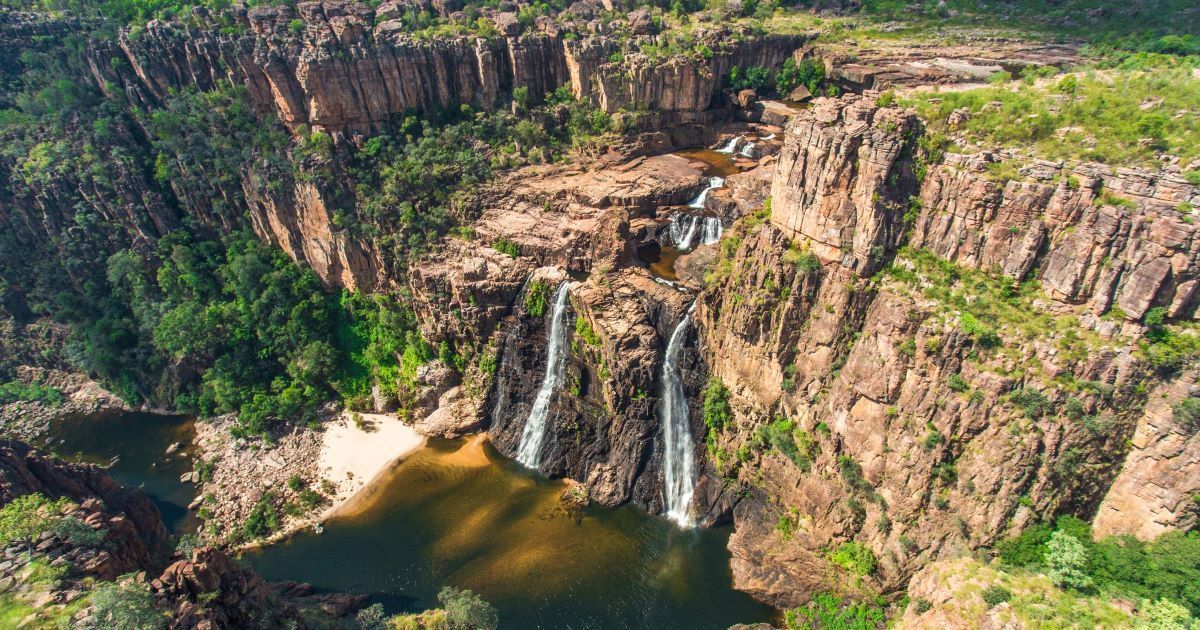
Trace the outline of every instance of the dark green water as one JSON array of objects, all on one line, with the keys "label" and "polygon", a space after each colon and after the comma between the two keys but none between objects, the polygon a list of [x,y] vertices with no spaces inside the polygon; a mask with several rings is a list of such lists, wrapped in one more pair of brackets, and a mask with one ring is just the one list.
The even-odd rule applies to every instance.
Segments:
[{"label": "dark green water", "polygon": [[[186,508],[195,496],[194,485],[179,482],[180,475],[193,469],[192,460],[185,451],[192,440],[193,421],[190,417],[136,412],[118,412],[69,418],[53,427],[44,448],[68,460],[107,465],[115,457],[119,458],[108,471],[114,480],[123,485],[142,488],[158,507],[168,528],[175,534],[194,530],[196,522]],[[164,454],[168,446],[177,442],[184,444],[185,448],[170,456]]]},{"label": "dark green water", "polygon": [[773,611],[732,588],[726,543],[730,530],[683,531],[634,507],[586,509],[579,520],[565,510],[559,498],[565,486],[533,475],[497,454],[485,441],[432,441],[429,446],[395,467],[368,498],[343,515],[328,522],[324,534],[305,533],[279,545],[242,557],[268,579],[305,581],[320,589],[367,593],[393,613],[436,607],[436,591],[445,584],[473,589],[498,607],[503,628],[726,628],[733,623],[771,620]]}]

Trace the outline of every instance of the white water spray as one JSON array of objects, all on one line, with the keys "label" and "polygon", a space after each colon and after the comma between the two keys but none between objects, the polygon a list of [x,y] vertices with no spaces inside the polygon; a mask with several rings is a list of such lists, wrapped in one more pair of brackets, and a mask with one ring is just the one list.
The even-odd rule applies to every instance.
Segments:
[{"label": "white water spray", "polygon": [[716,217],[705,217],[703,221],[703,232],[701,240],[701,245],[706,245],[715,243],[719,241],[723,233],[723,225],[720,218]]},{"label": "white water spray", "polygon": [[752,153],[755,147],[755,143],[751,142],[747,142],[740,151],[740,155],[749,158],[754,158]]},{"label": "white water spray", "polygon": [[742,136],[737,136],[732,138],[723,146],[717,150],[718,153],[729,154],[733,154],[739,141],[742,140]]},{"label": "white water spray", "polygon": [[552,312],[546,372],[523,430],[516,460],[529,468],[537,469],[541,462],[541,452],[545,434],[545,426],[552,397],[564,378],[565,362],[566,327],[564,322],[567,302],[569,281],[564,280],[559,286],[555,294]]},{"label": "white water spray", "polygon": [[690,428],[689,411],[678,363],[694,303],[672,333],[665,353],[661,378],[661,398],[659,402],[659,416],[664,432],[664,492],[667,517],[683,527],[690,527],[693,522],[689,511],[695,485],[694,449]]},{"label": "white water spray", "polygon": [[711,190],[722,187],[724,184],[724,178],[715,176],[710,178],[709,182],[706,188],[700,192],[696,198],[689,202],[688,207],[700,209],[705,207],[707,197]]}]

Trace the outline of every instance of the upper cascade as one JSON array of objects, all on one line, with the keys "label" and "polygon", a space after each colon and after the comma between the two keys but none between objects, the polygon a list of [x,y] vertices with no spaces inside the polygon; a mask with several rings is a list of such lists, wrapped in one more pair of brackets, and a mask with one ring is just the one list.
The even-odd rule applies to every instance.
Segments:
[{"label": "upper cascade", "polygon": [[546,430],[546,421],[552,396],[563,380],[565,368],[565,358],[566,328],[564,324],[570,281],[563,281],[556,290],[552,312],[546,371],[528,419],[523,430],[516,460],[529,468],[539,468],[542,458],[541,452]]}]

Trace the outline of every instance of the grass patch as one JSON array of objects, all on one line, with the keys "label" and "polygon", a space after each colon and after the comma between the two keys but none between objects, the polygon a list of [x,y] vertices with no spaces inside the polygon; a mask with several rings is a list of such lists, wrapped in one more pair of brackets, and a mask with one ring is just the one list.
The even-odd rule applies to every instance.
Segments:
[{"label": "grass patch", "polygon": [[[961,130],[967,138],[981,145],[1029,148],[1044,158],[1089,160],[1110,164],[1136,164],[1157,166],[1156,154],[1162,152],[1178,156],[1185,163],[1200,156],[1200,126],[1194,125],[1191,116],[1176,114],[1200,110],[1200,81],[1191,76],[1191,68],[1183,67],[1141,71],[1112,70],[1068,75],[1056,81],[1012,82],[966,91],[917,93],[908,98],[905,103],[916,107],[934,132],[947,132],[950,113],[963,107],[972,114]],[[990,178],[999,180],[1016,178],[1015,168],[1003,162],[989,167]]]}]

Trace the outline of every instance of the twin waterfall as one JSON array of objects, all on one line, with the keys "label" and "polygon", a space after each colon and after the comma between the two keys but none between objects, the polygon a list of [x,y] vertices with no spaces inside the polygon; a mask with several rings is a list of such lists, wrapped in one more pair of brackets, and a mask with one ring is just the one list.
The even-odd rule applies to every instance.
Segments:
[{"label": "twin waterfall", "polygon": [[[695,486],[696,473],[688,405],[679,368],[680,357],[695,302],[671,334],[663,360],[658,417],[663,426],[663,457],[665,508],[667,517],[682,527],[690,527],[693,523],[690,508]],[[569,281],[563,281],[556,291],[552,308],[546,371],[528,418],[523,429],[516,460],[528,468],[536,469],[540,466],[550,404],[553,396],[564,380],[567,330],[565,323]]]},{"label": "twin waterfall", "polygon": [[690,430],[689,411],[678,364],[692,310],[694,303],[672,333],[665,353],[661,378],[661,397],[659,403],[659,418],[663,425],[664,435],[663,457],[665,505],[668,518],[683,527],[691,526],[693,521],[689,510],[695,486],[695,467],[692,436]]},{"label": "twin waterfall", "polygon": [[569,281],[564,280],[559,286],[555,294],[552,311],[546,372],[523,430],[516,460],[528,468],[537,469],[541,463],[541,454],[546,428],[546,422],[552,396],[563,380],[565,368],[566,327],[564,323],[568,294]]}]

